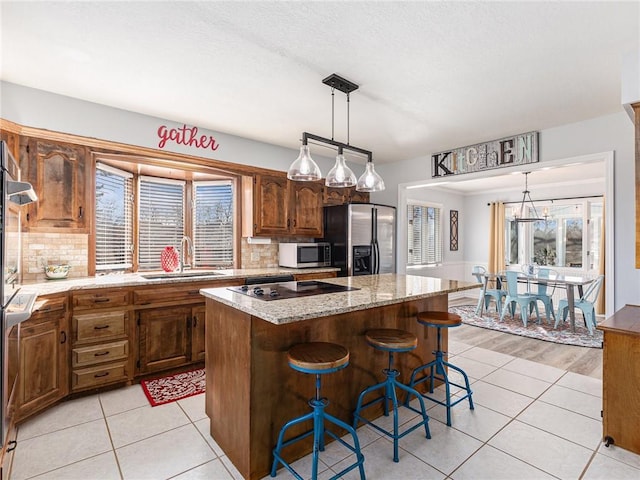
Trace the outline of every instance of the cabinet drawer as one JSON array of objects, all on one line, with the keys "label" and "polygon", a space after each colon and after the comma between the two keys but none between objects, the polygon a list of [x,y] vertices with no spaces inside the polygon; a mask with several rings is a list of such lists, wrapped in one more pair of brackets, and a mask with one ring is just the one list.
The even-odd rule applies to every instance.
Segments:
[{"label": "cabinet drawer", "polygon": [[127,380],[126,363],[122,363],[110,364],[102,366],[75,370],[72,373],[72,389],[76,390],[86,388],[98,386],[123,380]]},{"label": "cabinet drawer", "polygon": [[134,291],[134,303],[140,305],[153,304],[167,302],[184,301],[203,302],[204,298],[200,293],[201,286],[194,285],[189,287],[142,289],[138,289]]},{"label": "cabinet drawer", "polygon": [[121,311],[114,312],[104,312],[91,314],[73,315],[73,325],[74,339],[76,343],[83,343],[107,340],[126,336],[127,332],[127,312]]},{"label": "cabinet drawer", "polygon": [[66,308],[66,296],[62,297],[52,298],[47,298],[39,297],[37,298],[34,310],[32,313],[32,316],[43,313],[47,314],[51,312],[65,310]]},{"label": "cabinet drawer", "polygon": [[73,367],[79,367],[125,359],[127,358],[129,349],[127,340],[122,341],[72,349],[72,362]]},{"label": "cabinet drawer", "polygon": [[73,305],[75,309],[104,308],[111,307],[124,306],[129,303],[129,290],[106,290],[104,291],[97,291],[90,293],[75,293],[73,296]]}]

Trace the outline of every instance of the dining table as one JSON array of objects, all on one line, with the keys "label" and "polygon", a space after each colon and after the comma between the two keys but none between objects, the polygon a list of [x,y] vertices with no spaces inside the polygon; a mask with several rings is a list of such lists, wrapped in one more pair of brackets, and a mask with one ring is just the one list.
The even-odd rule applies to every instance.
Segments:
[{"label": "dining table", "polygon": [[[566,289],[567,303],[572,332],[575,332],[575,310],[576,288],[578,294],[577,298],[581,298],[583,294],[584,286],[593,282],[597,278],[589,275],[571,275],[552,271],[547,275],[541,275],[537,271],[533,273],[518,272],[518,283],[527,283],[527,291],[530,291],[531,284],[544,284]],[[495,281],[499,290],[503,284],[506,285],[506,274],[504,271],[496,273],[486,272],[483,275],[482,289],[476,312],[477,316],[482,316],[484,305],[484,296],[490,281]]]}]

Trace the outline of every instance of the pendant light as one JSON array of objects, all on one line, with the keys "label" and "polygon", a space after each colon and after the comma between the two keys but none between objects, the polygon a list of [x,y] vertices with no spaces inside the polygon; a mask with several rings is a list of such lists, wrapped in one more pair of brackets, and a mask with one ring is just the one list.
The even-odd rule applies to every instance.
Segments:
[{"label": "pendant light", "polygon": [[[525,178],[525,189],[523,192],[523,197],[518,211],[516,211],[514,221],[521,223],[529,223],[539,221],[543,221],[544,219],[539,217],[539,216],[530,195],[530,191],[528,189],[528,175],[532,172],[524,172]],[[533,211],[533,215],[529,214]],[[527,197],[528,199],[528,205],[527,202]]]},{"label": "pendant light", "polygon": [[[325,182],[325,186],[343,188],[356,186],[356,190],[366,192],[380,191],[385,189],[383,179],[374,171],[371,152],[349,144],[349,117],[350,93],[360,87],[334,73],[323,80],[323,83],[331,87],[332,91],[332,135],[331,139],[326,138],[303,131],[301,151],[299,157],[293,162],[286,175],[289,179],[299,181],[308,181],[319,180],[322,176],[319,168],[311,157],[309,147],[309,140],[333,146],[338,148],[338,152],[334,166],[328,173]],[[347,144],[334,140],[334,89],[341,91],[346,94],[347,106]],[[347,166],[344,154],[345,150],[356,152],[367,157],[367,162],[365,172],[358,181],[352,170]]]},{"label": "pendant light", "polygon": [[325,185],[331,187],[351,187],[356,185],[356,177],[352,170],[346,165],[346,160],[343,154],[343,149],[339,148],[338,154],[336,157],[336,162],[332,169],[328,173],[325,181]]},{"label": "pendant light", "polygon": [[375,171],[373,161],[368,161],[365,167],[365,171],[361,177],[358,180],[356,187],[356,191],[367,192],[374,192],[381,191],[385,189],[385,185],[383,180],[381,176]]},{"label": "pendant light", "polygon": [[299,157],[292,163],[287,174],[287,178],[296,181],[313,181],[321,179],[322,175],[320,169],[313,159],[311,158],[309,146],[305,143],[301,147]]}]

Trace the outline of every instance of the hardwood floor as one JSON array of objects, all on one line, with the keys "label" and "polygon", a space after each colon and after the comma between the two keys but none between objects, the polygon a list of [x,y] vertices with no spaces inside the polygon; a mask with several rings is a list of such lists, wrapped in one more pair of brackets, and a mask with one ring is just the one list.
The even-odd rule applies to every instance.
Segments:
[{"label": "hardwood floor", "polygon": [[[553,343],[468,325],[464,325],[449,330],[449,339],[480,347],[490,350],[541,363],[576,373],[602,379],[602,349],[566,345]],[[475,300],[466,298],[449,301],[450,306],[473,304]]]}]

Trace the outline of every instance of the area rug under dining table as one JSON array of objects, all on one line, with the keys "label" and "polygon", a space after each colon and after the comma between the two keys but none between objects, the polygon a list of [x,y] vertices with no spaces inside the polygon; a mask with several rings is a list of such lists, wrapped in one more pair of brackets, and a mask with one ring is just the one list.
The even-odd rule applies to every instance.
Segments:
[{"label": "area rug under dining table", "polygon": [[526,328],[518,312],[513,319],[508,313],[501,322],[496,311],[484,311],[482,317],[476,315],[476,305],[470,305],[449,307],[449,312],[457,314],[461,316],[463,323],[475,326],[550,342],[593,348],[602,348],[603,335],[600,330],[594,330],[593,335],[589,334],[581,316],[577,315],[575,332],[572,331],[569,320],[559,323],[558,328],[554,328],[555,321],[551,318],[550,324],[546,323],[546,316],[541,312],[541,324],[537,323],[535,316],[530,317]]}]

